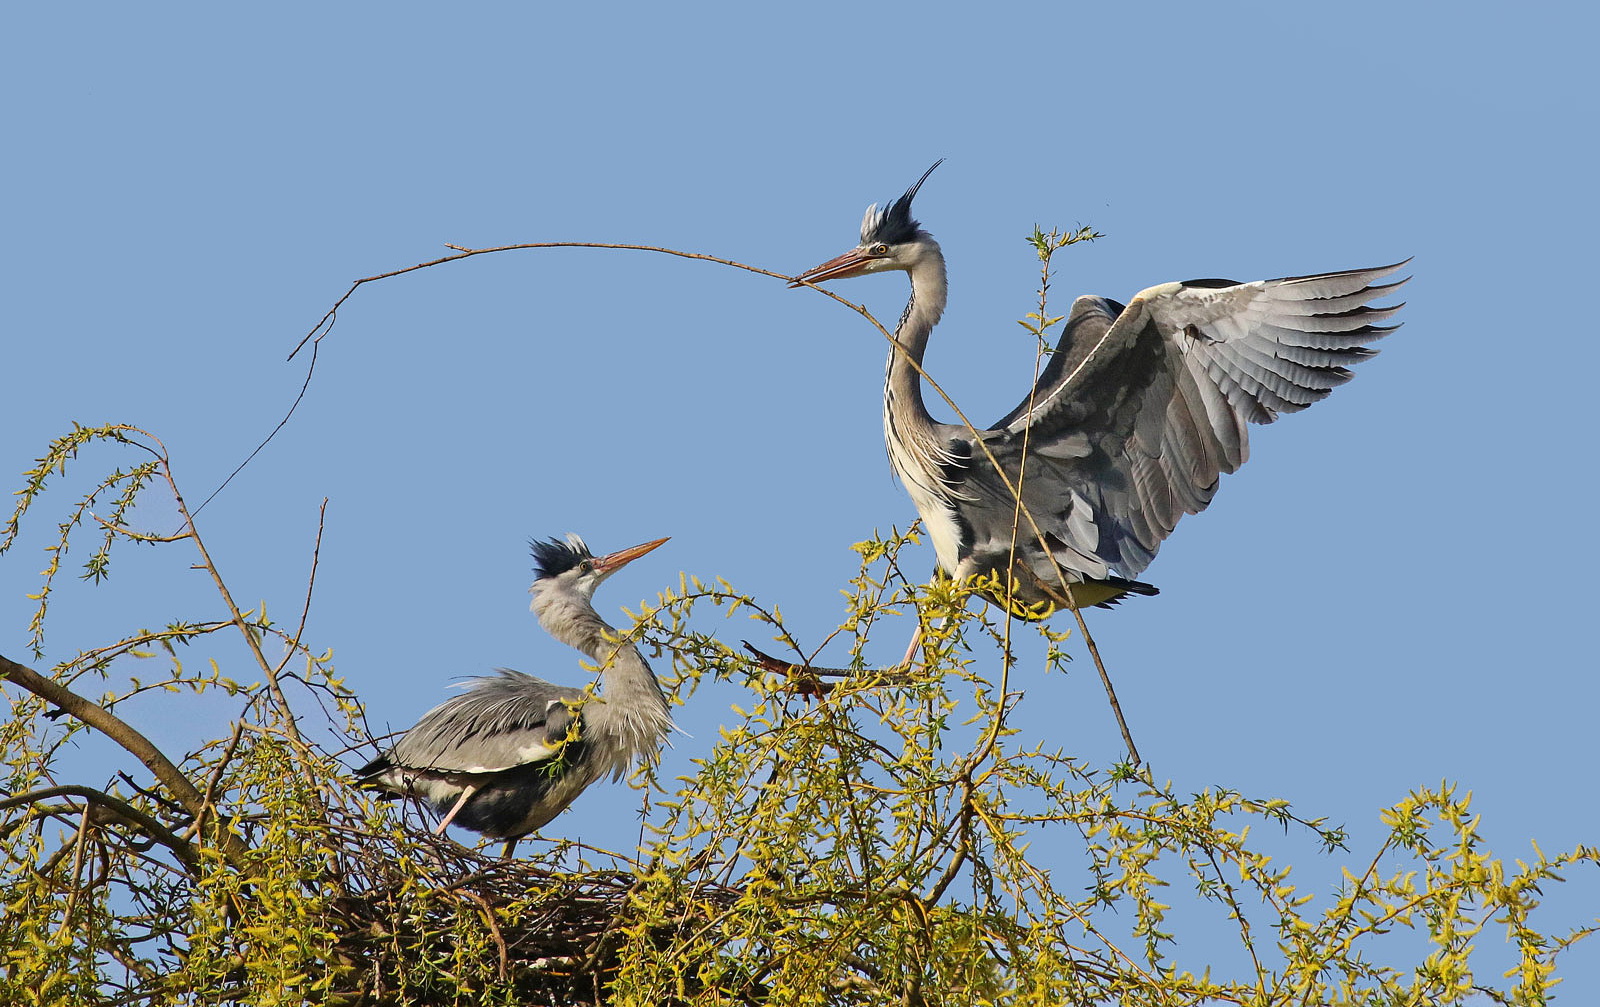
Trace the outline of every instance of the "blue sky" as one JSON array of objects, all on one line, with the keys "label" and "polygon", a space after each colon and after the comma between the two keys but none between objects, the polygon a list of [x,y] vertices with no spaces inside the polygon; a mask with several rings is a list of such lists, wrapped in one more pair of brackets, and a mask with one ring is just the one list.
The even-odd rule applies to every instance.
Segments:
[{"label": "blue sky", "polygon": [[[979,16],[971,6],[886,4],[435,8],[399,5],[17,8],[10,13],[4,323],[8,375],[0,468],[16,476],[70,423],[132,422],[165,438],[191,503],[206,496],[280,418],[305,374],[283,357],[354,278],[437,257],[444,246],[575,239],[665,244],[795,273],[850,246],[864,205],[896,194],[942,156],[917,205],[950,259],[952,299],[926,365],[974,420],[987,423],[1016,404],[1033,373],[1030,338],[1013,322],[1033,305],[1032,226],[1093,225],[1105,238],[1061,254],[1055,304],[1197,276],[1270,277],[1414,259],[1402,329],[1327,403],[1254,432],[1253,457],[1204,514],[1184,521],[1145,576],[1164,592],[1092,619],[1143,753],[1180,790],[1225,783],[1377,835],[1377,809],[1444,778],[1469,788],[1502,857],[1594,841],[1594,621],[1592,237],[1596,221],[1592,10],[1582,6],[1262,5],[1015,5]],[[783,609],[793,630],[816,641],[836,625],[853,542],[915,516],[885,461],[879,425],[882,337],[826,297],[721,267],[633,253],[574,250],[488,256],[365,287],[343,309],[302,408],[278,438],[202,515],[202,530],[238,595],[288,615],[302,599],[319,502],[330,499],[310,640],[327,647],[378,723],[409,724],[457,677],[504,665],[576,682],[576,662],[527,616],[528,538],[578,530],[600,550],[674,537],[603,589],[607,613],[692,574],[723,577]],[[49,659],[210,604],[185,555],[127,553],[108,587],[62,591]],[[1029,685],[1022,725],[1102,762],[1117,756],[1117,735],[1089,664]],[[0,653],[22,658],[34,553],[69,501],[63,492],[38,514],[25,547],[0,561]],[[604,845],[625,845],[637,794],[589,795],[556,826]],[[666,768],[680,772],[727,715],[722,695],[679,711],[686,730]],[[889,276],[837,286],[892,322],[905,298],[904,280]],[[1571,925],[1600,907],[1594,876],[1578,876],[1551,900]],[[148,724],[174,739],[222,732],[183,713],[149,707]],[[1600,950],[1572,956],[1569,1003],[1600,990]],[[79,474],[126,460],[90,451]],[[905,643],[878,641],[886,663]]]}]

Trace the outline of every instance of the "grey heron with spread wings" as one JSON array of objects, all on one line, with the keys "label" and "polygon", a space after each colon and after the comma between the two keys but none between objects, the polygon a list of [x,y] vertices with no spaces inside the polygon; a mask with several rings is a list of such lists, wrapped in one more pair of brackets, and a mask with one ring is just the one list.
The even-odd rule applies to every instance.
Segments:
[{"label": "grey heron with spread wings", "polygon": [[1080,296],[1072,305],[1057,347],[1022,403],[984,431],[935,421],[923,401],[921,365],[930,334],[947,304],[946,265],[938,243],[912,216],[911,202],[938,162],[886,209],[867,208],[857,247],[794,278],[792,286],[894,271],[907,273],[912,293],[893,335],[884,393],[884,428],[891,465],[917,507],[943,570],[960,581],[978,575],[984,596],[1023,618],[1042,619],[1058,609],[1109,605],[1130,594],[1156,595],[1156,588],[1137,579],[1182,517],[1209,505],[1223,473],[1234,472],[1248,457],[1247,423],[1267,423],[1322,399],[1353,375],[1348,367],[1377,353],[1367,344],[1397,327],[1380,325],[1400,307],[1369,307],[1405,282],[1377,283],[1405,264],[1251,282],[1209,279],[1165,283],[1142,290],[1126,305],[1102,296]]},{"label": "grey heron with spread wings", "polygon": [[531,607],[546,632],[583,652],[599,666],[604,692],[558,685],[506,668],[468,682],[467,691],[428,712],[393,748],[358,771],[361,785],[395,794],[423,797],[442,815],[437,834],[453,823],[489,837],[507,840],[503,854],[509,857],[518,839],[546,825],[590,785],[608,774],[619,780],[636,761],[654,760],[672,725],[667,700],[643,655],[597,614],[591,600],[597,585],[628,563],[668,541],[664,538],[595,558],[579,535],[531,543],[536,565]]}]

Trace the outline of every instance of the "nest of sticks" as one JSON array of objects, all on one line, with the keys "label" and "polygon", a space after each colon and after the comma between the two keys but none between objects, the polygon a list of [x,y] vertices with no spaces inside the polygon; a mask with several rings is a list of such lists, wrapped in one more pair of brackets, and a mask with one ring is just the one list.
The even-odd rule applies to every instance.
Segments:
[{"label": "nest of sticks", "polygon": [[[347,869],[337,881],[340,894],[329,906],[339,933],[335,1003],[349,1007],[393,1003],[456,1004],[467,988],[492,984],[516,1002],[555,1005],[598,1005],[608,1003],[628,927],[637,941],[639,878],[625,870],[563,870],[537,859],[500,858],[470,849],[442,836],[409,834],[402,844],[369,833],[344,851]],[[699,879],[675,892],[665,914],[658,897],[652,900],[647,939],[664,950],[684,927],[703,925],[739,898],[739,889]]]}]

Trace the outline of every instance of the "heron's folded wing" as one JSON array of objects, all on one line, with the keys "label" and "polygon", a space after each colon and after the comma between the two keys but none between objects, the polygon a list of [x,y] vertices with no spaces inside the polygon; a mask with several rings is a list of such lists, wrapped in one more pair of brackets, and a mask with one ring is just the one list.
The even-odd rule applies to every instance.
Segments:
[{"label": "heron's folded wing", "polygon": [[572,706],[585,700],[585,691],[558,685],[518,672],[502,669],[496,675],[471,680],[466,692],[429,711],[395,746],[388,756],[391,763],[404,769],[457,773],[494,773],[556,757],[567,738],[573,719]]}]

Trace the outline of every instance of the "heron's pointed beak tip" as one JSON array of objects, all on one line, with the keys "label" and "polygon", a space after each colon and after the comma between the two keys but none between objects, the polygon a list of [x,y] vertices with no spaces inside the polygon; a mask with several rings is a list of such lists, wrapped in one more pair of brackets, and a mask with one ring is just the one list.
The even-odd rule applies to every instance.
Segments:
[{"label": "heron's pointed beak tip", "polygon": [[789,280],[789,287],[809,286],[836,279],[847,278],[860,275],[865,264],[869,261],[860,248],[849,251],[800,274]]},{"label": "heron's pointed beak tip", "polygon": [[669,541],[671,537],[665,537],[608,554],[596,560],[594,565],[599,569],[608,572],[613,572],[640,557],[650,552]]}]

